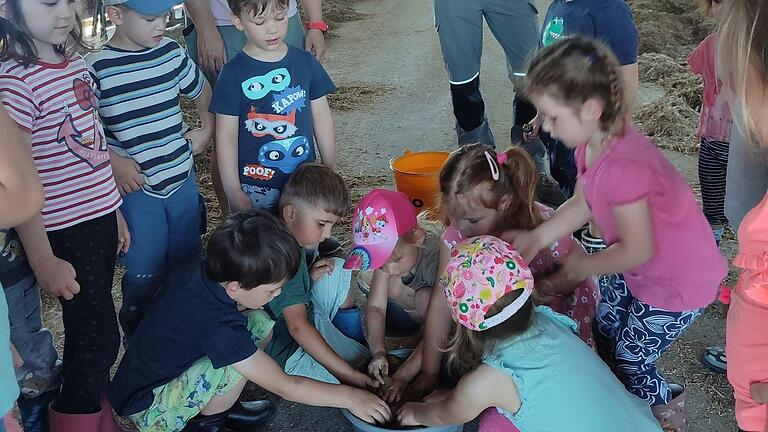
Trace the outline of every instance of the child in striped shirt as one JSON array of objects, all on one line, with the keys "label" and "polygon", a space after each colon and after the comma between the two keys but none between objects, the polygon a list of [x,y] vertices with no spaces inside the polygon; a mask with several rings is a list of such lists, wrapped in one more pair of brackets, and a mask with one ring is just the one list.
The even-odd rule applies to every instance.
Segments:
[{"label": "child in striped shirt", "polygon": [[[59,432],[94,431],[110,432],[119,430],[108,402],[101,398],[119,349],[119,332],[111,290],[117,252],[127,250],[130,238],[118,209],[122,202],[114,181],[108,152],[97,110],[93,84],[85,62],[73,49],[80,40],[80,21],[70,0],[5,0],[0,11],[0,100],[19,129],[22,139],[29,147],[44,190],[43,210],[16,228],[37,282],[46,293],[60,299],[65,336],[63,351],[62,384],[58,399],[41,411],[50,413],[50,429]],[[0,386],[0,400],[11,386],[4,380]],[[12,301],[11,310],[25,306]],[[2,202],[2,206],[14,206],[20,203]]]},{"label": "child in striped shirt", "polygon": [[[121,209],[132,234],[131,248],[123,258],[126,269],[122,279],[123,301],[119,316],[127,344],[163,281],[167,271],[201,254],[202,201],[195,179],[193,155],[205,151],[213,132],[214,118],[208,111],[211,89],[201,73],[178,43],[164,36],[168,12],[179,0],[107,0],[107,14],[116,27],[116,33],[101,50],[86,56],[96,87],[100,115],[104,126],[116,180],[124,201]],[[192,130],[184,122],[179,104],[180,95],[195,102],[203,126]]]}]

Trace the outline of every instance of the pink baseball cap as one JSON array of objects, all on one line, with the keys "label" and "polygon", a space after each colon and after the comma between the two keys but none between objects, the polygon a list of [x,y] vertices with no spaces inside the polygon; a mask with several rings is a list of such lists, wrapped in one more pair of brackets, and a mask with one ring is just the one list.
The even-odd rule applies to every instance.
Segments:
[{"label": "pink baseball cap", "polygon": [[379,188],[375,188],[362,198],[355,210],[352,222],[353,234],[353,247],[346,260],[343,267],[352,270],[375,270],[384,265],[392,253],[400,236],[408,232],[417,225],[416,210],[406,195],[400,192]]}]

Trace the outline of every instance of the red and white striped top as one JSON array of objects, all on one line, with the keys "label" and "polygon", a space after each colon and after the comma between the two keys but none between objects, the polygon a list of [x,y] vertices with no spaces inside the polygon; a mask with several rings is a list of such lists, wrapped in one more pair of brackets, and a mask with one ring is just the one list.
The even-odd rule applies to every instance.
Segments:
[{"label": "red and white striped top", "polygon": [[0,99],[11,117],[21,129],[31,134],[33,158],[44,188],[45,202],[41,213],[47,231],[63,229],[107,214],[117,209],[122,202],[114,181],[107,147],[98,113],[93,83],[84,60],[79,55],[58,64],[38,62],[25,68],[12,59],[0,64]]}]

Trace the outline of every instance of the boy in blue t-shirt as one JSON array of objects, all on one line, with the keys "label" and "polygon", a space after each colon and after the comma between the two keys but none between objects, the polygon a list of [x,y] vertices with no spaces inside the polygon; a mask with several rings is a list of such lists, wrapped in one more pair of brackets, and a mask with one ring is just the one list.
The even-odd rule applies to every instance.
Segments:
[{"label": "boy in blue t-shirt", "polygon": [[336,89],[327,73],[311,53],[287,46],[284,41],[288,24],[288,0],[229,0],[235,26],[246,34],[247,42],[242,51],[236,55],[224,66],[217,81],[210,109],[216,116],[216,129],[217,155],[221,180],[229,202],[230,212],[253,207],[264,208],[275,212],[282,187],[300,164],[315,161],[315,138],[324,165],[334,169],[336,162],[336,148],[332,115],[325,96]]}]

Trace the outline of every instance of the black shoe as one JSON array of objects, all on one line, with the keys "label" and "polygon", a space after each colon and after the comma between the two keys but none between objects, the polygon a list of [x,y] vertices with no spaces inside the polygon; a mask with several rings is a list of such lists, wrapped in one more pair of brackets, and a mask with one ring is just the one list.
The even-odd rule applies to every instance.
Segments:
[{"label": "black shoe", "polygon": [[21,395],[17,401],[24,432],[49,432],[49,420],[48,416],[49,410],[49,405],[59,396],[59,388],[55,387],[47,390],[34,397],[28,397]]},{"label": "black shoe", "polygon": [[276,407],[270,400],[258,400],[256,401],[243,401],[235,403],[235,405],[227,411],[227,416],[225,424],[228,428],[238,431],[266,425],[276,413]]},{"label": "black shoe", "polygon": [[332,237],[328,237],[327,239],[320,243],[318,247],[318,251],[319,255],[325,257],[330,256],[335,254],[341,250],[341,244],[336,238]]},{"label": "black shoe", "polygon": [[182,432],[233,432],[233,430],[226,427],[225,423],[227,420],[228,411],[223,412],[211,415],[205,415],[199,414],[188,421],[186,425],[182,430]]}]

